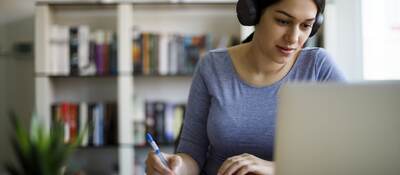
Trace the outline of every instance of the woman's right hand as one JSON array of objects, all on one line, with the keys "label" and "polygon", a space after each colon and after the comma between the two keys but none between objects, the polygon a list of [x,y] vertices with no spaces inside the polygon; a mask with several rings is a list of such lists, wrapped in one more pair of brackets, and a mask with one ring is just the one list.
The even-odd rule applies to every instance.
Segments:
[{"label": "woman's right hand", "polygon": [[170,167],[167,167],[163,164],[162,163],[160,159],[153,151],[149,151],[146,162],[146,174],[149,175],[165,175],[163,174],[170,175],[178,175],[179,168],[182,167],[183,162],[181,157],[177,155],[173,154],[162,153],[168,162],[168,166]]}]

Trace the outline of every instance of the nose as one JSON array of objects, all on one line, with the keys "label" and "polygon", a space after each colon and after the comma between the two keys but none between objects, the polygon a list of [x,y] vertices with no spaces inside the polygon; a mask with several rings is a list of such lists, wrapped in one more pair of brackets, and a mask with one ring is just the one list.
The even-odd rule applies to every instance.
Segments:
[{"label": "nose", "polygon": [[298,27],[294,26],[292,27],[291,27],[286,31],[285,38],[284,38],[289,45],[297,43],[299,39],[300,31]]}]

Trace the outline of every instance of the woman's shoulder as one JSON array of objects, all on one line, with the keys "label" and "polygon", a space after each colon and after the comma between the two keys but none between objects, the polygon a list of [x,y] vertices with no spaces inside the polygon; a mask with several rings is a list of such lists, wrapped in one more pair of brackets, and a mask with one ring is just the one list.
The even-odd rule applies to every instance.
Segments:
[{"label": "woman's shoulder", "polygon": [[331,56],[326,49],[317,47],[306,47],[308,48],[303,48],[302,51],[301,57],[304,57],[300,60],[305,63],[308,64],[313,63],[311,64],[318,65],[323,64],[328,62],[328,63],[332,62],[332,58]]},{"label": "woman's shoulder", "polygon": [[310,60],[308,61],[303,61],[303,63],[307,63],[314,68],[314,69],[320,80],[331,80],[329,79],[336,80],[345,81],[345,77],[343,73],[338,67],[337,63],[335,61],[326,49],[322,48],[314,47],[310,47],[312,48],[304,48],[303,51],[304,60]]},{"label": "woman's shoulder", "polygon": [[218,59],[225,58],[230,55],[229,54],[229,53],[227,48],[216,48],[218,49],[214,49],[207,51],[207,52],[204,58],[209,59]]},{"label": "woman's shoulder", "polygon": [[207,51],[201,59],[200,61],[200,65],[201,67],[210,68],[212,67],[226,65],[229,57],[229,54],[227,48],[217,48],[219,49],[215,49]]},{"label": "woman's shoulder", "polygon": [[302,49],[303,55],[308,56],[306,57],[310,57],[310,56],[316,59],[325,59],[330,56],[326,49],[318,47],[307,47]]}]

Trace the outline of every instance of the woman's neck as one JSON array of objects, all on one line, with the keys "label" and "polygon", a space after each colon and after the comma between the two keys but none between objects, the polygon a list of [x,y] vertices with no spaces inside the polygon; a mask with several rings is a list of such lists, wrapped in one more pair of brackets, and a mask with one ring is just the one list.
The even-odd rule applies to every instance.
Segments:
[{"label": "woman's neck", "polygon": [[257,86],[261,86],[270,85],[282,79],[289,72],[295,61],[298,55],[295,55],[294,59],[290,59],[290,61],[284,64],[280,64],[276,62],[269,58],[259,50],[255,49],[251,42],[249,43],[243,44],[229,48],[228,51],[231,57],[236,71],[239,75],[241,79],[253,85]]},{"label": "woman's neck", "polygon": [[252,42],[249,43],[244,45],[244,53],[245,55],[241,58],[247,58],[241,60],[247,63],[244,64],[247,65],[247,69],[251,74],[263,76],[262,75],[266,76],[277,75],[278,75],[283,72],[289,67],[290,69],[292,59],[291,58],[289,62],[282,63],[278,63],[273,60],[274,59],[269,57],[269,56],[262,52],[261,48]]}]

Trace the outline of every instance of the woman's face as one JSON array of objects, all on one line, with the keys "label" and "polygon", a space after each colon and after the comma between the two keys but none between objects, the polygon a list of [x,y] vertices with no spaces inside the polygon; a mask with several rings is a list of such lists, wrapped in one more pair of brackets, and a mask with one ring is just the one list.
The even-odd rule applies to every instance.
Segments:
[{"label": "woman's face", "polygon": [[270,59],[275,62],[281,64],[287,63],[289,59],[293,58],[302,48],[305,42],[308,38],[311,32],[312,28],[317,12],[317,7],[313,0],[281,0],[280,2],[266,8],[258,23],[253,40],[258,48]]}]

